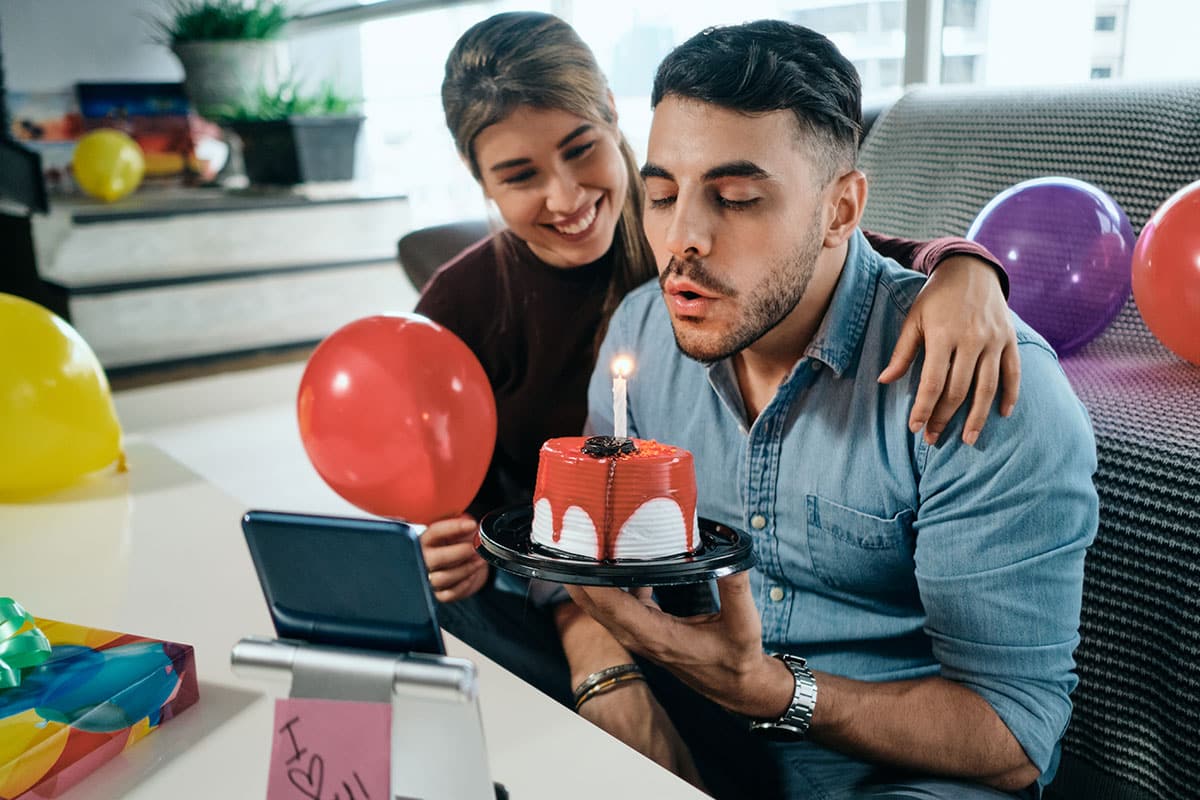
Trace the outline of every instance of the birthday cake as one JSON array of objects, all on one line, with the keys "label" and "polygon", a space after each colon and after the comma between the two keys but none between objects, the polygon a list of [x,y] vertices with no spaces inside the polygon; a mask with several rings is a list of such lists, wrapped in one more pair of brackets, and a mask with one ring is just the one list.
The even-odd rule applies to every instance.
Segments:
[{"label": "birthday cake", "polygon": [[541,448],[535,489],[531,541],[541,548],[600,561],[661,559],[693,553],[700,547],[696,510],[697,492],[692,454],[686,450],[650,440],[609,437],[563,437],[547,440]]}]

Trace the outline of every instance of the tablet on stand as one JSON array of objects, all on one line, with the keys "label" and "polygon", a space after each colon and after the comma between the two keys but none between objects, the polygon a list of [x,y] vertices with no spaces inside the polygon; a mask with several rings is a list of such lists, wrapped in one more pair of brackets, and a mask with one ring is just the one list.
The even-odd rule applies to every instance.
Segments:
[{"label": "tablet on stand", "polygon": [[243,529],[279,639],[248,637],[235,644],[230,658],[238,675],[290,681],[291,697],[391,703],[392,710],[390,795],[398,800],[486,800],[507,796],[502,786],[491,781],[479,711],[476,669],[470,661],[445,656],[433,599],[415,529],[399,521],[343,518],[251,510],[243,519]]}]

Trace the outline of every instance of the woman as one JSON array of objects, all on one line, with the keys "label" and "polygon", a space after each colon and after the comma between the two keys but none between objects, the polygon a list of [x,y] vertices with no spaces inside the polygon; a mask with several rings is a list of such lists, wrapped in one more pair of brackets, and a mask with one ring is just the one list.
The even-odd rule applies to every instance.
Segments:
[{"label": "woman", "polygon": [[[448,58],[442,92],[447,123],[462,158],[508,228],[469,249],[443,267],[428,286],[416,309],[457,333],[479,357],[495,391],[499,421],[496,449],[486,481],[465,516],[433,523],[422,536],[422,546],[445,628],[551,695],[568,703],[572,688],[603,669],[632,662],[631,655],[602,628],[567,601],[545,611],[516,593],[499,591],[472,545],[477,517],[488,510],[530,500],[541,442],[550,437],[580,433],[586,416],[586,391],[597,347],[613,310],[628,291],[656,275],[654,259],[641,228],[642,186],[633,152],[619,130],[612,96],[590,50],[566,23],[545,13],[520,12],[496,15],[463,34]],[[1001,413],[1015,405],[1019,372],[1014,333],[1004,304],[1004,271],[982,250],[963,239],[918,243],[867,234],[877,251],[928,273],[942,263],[917,300],[882,382],[903,376],[924,339],[925,362],[910,424],[933,441],[976,382],[976,397],[962,435],[972,444],[990,409],[998,376],[1002,376]],[[642,681],[631,680],[582,704],[579,713],[671,769],[691,777],[690,759],[661,708]]]}]

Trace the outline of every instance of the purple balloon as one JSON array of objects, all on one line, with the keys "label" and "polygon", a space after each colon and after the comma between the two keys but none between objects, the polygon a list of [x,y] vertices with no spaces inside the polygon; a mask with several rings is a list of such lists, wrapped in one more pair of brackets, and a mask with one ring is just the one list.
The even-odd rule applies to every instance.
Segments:
[{"label": "purple balloon", "polygon": [[1053,346],[1060,356],[1067,356],[1093,339],[1109,325],[1130,297],[1132,253],[1135,241],[1130,221],[1117,203],[1101,189],[1082,181],[1063,177],[1048,177],[1024,181],[1001,192],[980,211],[965,237],[986,247],[1003,263],[1011,278],[1009,306]]}]

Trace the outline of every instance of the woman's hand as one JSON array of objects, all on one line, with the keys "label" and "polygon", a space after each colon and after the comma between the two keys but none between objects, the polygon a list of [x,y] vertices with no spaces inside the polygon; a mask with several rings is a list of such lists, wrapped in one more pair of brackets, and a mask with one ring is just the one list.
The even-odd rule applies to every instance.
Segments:
[{"label": "woman's hand", "polygon": [[467,514],[460,517],[441,520],[430,524],[420,536],[420,543],[435,598],[443,604],[471,597],[484,586],[488,577],[488,564],[475,552],[474,542],[477,522]]},{"label": "woman's hand", "polygon": [[1019,394],[1020,364],[1016,336],[1006,301],[992,265],[973,256],[961,255],[947,258],[938,265],[917,298],[906,318],[889,364],[878,378],[881,383],[890,383],[905,374],[923,343],[926,352],[919,387],[910,415],[909,426],[914,433],[925,427],[925,441],[933,445],[974,386],[974,398],[962,432],[963,441],[973,446],[985,424],[998,388],[1001,392],[1000,414],[1007,417],[1015,406]]}]

